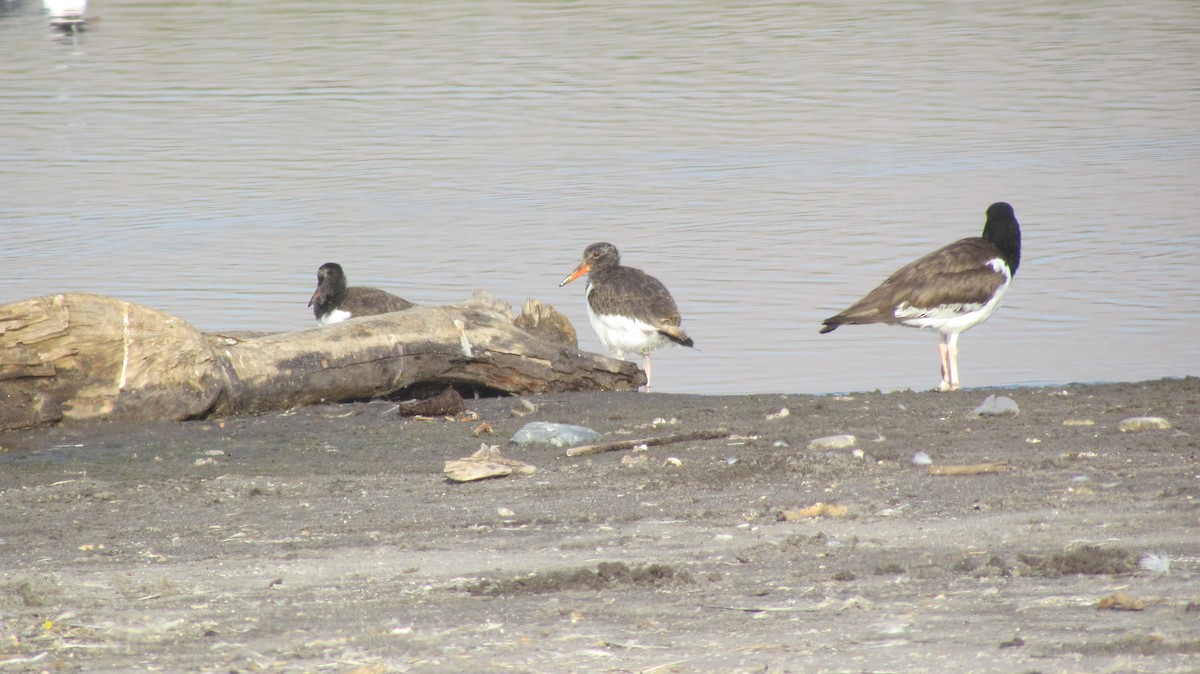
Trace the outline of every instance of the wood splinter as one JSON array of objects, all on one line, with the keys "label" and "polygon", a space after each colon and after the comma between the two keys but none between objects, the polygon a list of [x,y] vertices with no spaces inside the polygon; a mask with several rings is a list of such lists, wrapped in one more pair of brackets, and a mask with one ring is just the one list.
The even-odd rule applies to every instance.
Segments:
[{"label": "wood splinter", "polygon": [[1001,463],[982,463],[978,464],[954,465],[929,466],[926,474],[938,476],[964,476],[1003,472],[1013,469],[1009,464]]},{"label": "wood splinter", "polygon": [[726,429],[714,429],[701,431],[674,434],[653,438],[614,441],[590,445],[584,445],[570,448],[565,452],[569,456],[577,456],[636,448],[643,445],[647,447],[690,441],[722,438],[730,436],[730,431]]}]

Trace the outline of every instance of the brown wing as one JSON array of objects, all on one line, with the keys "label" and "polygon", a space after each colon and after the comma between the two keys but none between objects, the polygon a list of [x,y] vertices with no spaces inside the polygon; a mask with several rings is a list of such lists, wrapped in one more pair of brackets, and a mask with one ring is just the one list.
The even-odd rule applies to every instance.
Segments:
[{"label": "brown wing", "polygon": [[900,321],[894,314],[902,304],[917,309],[931,309],[948,306],[985,303],[1004,282],[1005,276],[988,264],[1001,255],[994,245],[978,236],[958,241],[931,253],[899,269],[881,284],[846,310],[824,321],[823,333],[832,330],[839,325],[881,322],[896,323]]},{"label": "brown wing", "polygon": [[406,310],[414,306],[411,302],[382,290],[369,287],[352,287],[347,289],[346,297],[342,301],[339,308],[350,313],[354,317],[374,315]]},{"label": "brown wing", "polygon": [[593,274],[593,284],[588,299],[594,311],[599,314],[627,316],[641,320],[653,326],[663,328],[677,328],[681,322],[680,314],[675,302],[664,285],[655,278],[638,269],[630,267],[618,267],[602,273],[598,278]]}]

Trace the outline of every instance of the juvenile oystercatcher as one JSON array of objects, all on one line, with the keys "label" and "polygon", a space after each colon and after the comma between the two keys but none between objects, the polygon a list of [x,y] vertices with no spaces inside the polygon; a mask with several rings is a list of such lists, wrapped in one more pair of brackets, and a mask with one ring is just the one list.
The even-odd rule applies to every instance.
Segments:
[{"label": "juvenile oystercatcher", "polygon": [[942,380],[938,390],[956,390],[960,388],[957,361],[957,342],[959,333],[987,319],[999,306],[1019,266],[1021,251],[1021,233],[1013,209],[1008,203],[998,202],[989,206],[982,236],[962,239],[933,252],[899,269],[885,281],[843,312],[824,320],[820,333],[828,333],[845,324],[887,323],[934,330],[941,334],[939,346]]},{"label": "juvenile oystercatcher", "polygon": [[604,347],[618,358],[624,359],[626,351],[643,354],[647,381],[645,389],[649,392],[651,375],[650,352],[672,343],[692,347],[695,343],[682,331],[680,313],[671,295],[659,280],[638,269],[621,265],[619,252],[612,243],[593,243],[585,249],[581,263],[560,283],[560,287],[584,275],[589,275],[586,293],[588,317],[593,328]]},{"label": "juvenile oystercatcher", "polygon": [[414,306],[408,301],[379,289],[368,287],[347,287],[347,279],[342,267],[336,263],[329,262],[321,265],[317,273],[318,284],[308,304],[314,311],[315,317],[322,326],[335,323],[354,317],[374,315],[406,310]]}]

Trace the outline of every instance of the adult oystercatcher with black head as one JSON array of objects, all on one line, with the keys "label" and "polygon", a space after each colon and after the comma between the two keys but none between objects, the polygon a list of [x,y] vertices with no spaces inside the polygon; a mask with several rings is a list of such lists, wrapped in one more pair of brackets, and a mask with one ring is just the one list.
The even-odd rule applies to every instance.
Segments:
[{"label": "adult oystercatcher with black head", "polygon": [[651,369],[650,352],[673,343],[693,348],[694,342],[681,328],[681,316],[674,300],[664,285],[657,279],[636,268],[620,265],[620,253],[612,243],[593,243],[585,249],[581,263],[560,283],[560,287],[586,274],[589,278],[586,290],[587,309],[590,323],[604,347],[623,360],[627,351],[643,354],[647,381],[645,390],[650,391]]},{"label": "adult oystercatcher with black head", "polygon": [[317,274],[318,284],[308,304],[314,310],[314,314],[321,326],[343,321],[349,318],[389,313],[408,309],[415,306],[410,302],[380,289],[368,287],[348,287],[346,276],[342,267],[336,263],[331,262],[321,265]]},{"label": "adult oystercatcher with black head", "polygon": [[929,329],[941,333],[939,348],[942,378],[939,390],[956,390],[960,388],[957,360],[957,340],[961,332],[987,319],[1001,303],[1020,264],[1021,250],[1021,233],[1013,209],[1008,203],[998,202],[989,206],[982,236],[959,240],[902,267],[881,284],[843,312],[824,320],[820,333],[829,333],[844,324],[882,323]]}]

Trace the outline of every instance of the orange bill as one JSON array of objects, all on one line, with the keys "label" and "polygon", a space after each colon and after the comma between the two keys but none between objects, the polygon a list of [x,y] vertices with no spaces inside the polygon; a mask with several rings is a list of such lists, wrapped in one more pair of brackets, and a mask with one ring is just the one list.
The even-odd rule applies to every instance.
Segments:
[{"label": "orange bill", "polygon": [[586,274],[590,271],[590,267],[586,261],[584,261],[568,276],[560,282],[559,287],[561,287],[574,280]]}]

